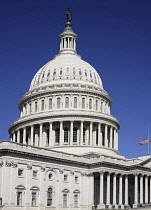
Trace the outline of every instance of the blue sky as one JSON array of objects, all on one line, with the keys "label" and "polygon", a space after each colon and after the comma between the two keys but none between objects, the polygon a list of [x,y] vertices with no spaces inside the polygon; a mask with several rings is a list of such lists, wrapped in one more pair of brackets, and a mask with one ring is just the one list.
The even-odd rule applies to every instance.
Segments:
[{"label": "blue sky", "polygon": [[0,103],[0,140],[9,140],[8,129],[11,123],[19,117],[19,111],[17,105],[29,88],[31,80],[40,67],[53,58],[59,52],[59,44],[58,35],[63,31],[66,20],[66,9],[70,6],[73,18],[72,22],[74,32],[78,34],[77,47],[77,51],[82,57],[86,61],[92,65],[100,75],[103,82],[104,88],[109,94],[113,101],[111,113],[119,120],[121,127],[119,133],[119,151],[121,155],[130,158],[147,155],[147,145],[139,146],[138,143],[142,140],[147,137],[147,123],[151,118],[151,11],[151,0],[92,0],[83,1],[59,0],[55,1],[45,0],[17,0],[0,0],[0,24],[1,28],[0,39],[0,69],[1,74],[0,85],[0,94],[1,98]]}]

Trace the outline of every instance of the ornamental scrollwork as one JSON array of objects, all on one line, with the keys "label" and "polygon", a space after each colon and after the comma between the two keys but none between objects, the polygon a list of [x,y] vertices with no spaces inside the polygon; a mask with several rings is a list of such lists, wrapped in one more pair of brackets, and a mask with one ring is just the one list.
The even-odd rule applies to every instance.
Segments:
[{"label": "ornamental scrollwork", "polygon": [[11,162],[7,161],[5,163],[6,167],[11,167]]},{"label": "ornamental scrollwork", "polygon": [[32,169],[32,165],[31,164],[27,164],[27,169],[30,170]]},{"label": "ornamental scrollwork", "polygon": [[43,166],[41,166],[41,171],[44,172],[45,171],[45,167]]},{"label": "ornamental scrollwork", "polygon": [[14,169],[15,168],[17,167],[17,163],[13,161],[11,161],[11,165]]},{"label": "ornamental scrollwork", "polygon": [[1,168],[4,164],[4,162],[2,161],[0,161],[0,166]]}]

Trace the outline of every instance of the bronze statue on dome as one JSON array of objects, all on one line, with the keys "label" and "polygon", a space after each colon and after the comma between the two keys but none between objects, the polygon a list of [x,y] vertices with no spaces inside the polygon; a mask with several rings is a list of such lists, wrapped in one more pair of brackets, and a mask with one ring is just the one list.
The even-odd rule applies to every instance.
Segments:
[{"label": "bronze statue on dome", "polygon": [[70,8],[68,8],[66,13],[67,17],[67,22],[71,22],[72,19],[72,15],[70,11]]}]

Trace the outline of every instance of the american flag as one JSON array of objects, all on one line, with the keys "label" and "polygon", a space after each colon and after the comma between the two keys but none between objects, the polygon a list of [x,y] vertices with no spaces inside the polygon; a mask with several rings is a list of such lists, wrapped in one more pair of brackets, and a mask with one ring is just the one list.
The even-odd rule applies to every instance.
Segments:
[{"label": "american flag", "polygon": [[138,144],[141,145],[148,144],[148,140],[146,139],[145,139]]}]

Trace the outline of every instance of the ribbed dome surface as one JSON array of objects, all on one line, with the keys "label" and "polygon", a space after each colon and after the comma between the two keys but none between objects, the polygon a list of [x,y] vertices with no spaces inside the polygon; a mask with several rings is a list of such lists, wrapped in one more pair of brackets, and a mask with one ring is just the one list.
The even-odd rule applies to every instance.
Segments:
[{"label": "ribbed dome surface", "polygon": [[103,89],[102,82],[99,75],[93,67],[89,64],[81,59],[81,57],[74,52],[67,51],[67,52],[60,53],[52,60],[46,64],[37,72],[32,81],[30,86],[30,90],[41,87],[49,85],[59,83],[57,84],[64,83],[68,83],[72,84],[76,83],[80,83],[85,82],[83,83],[98,87],[102,89]]}]

